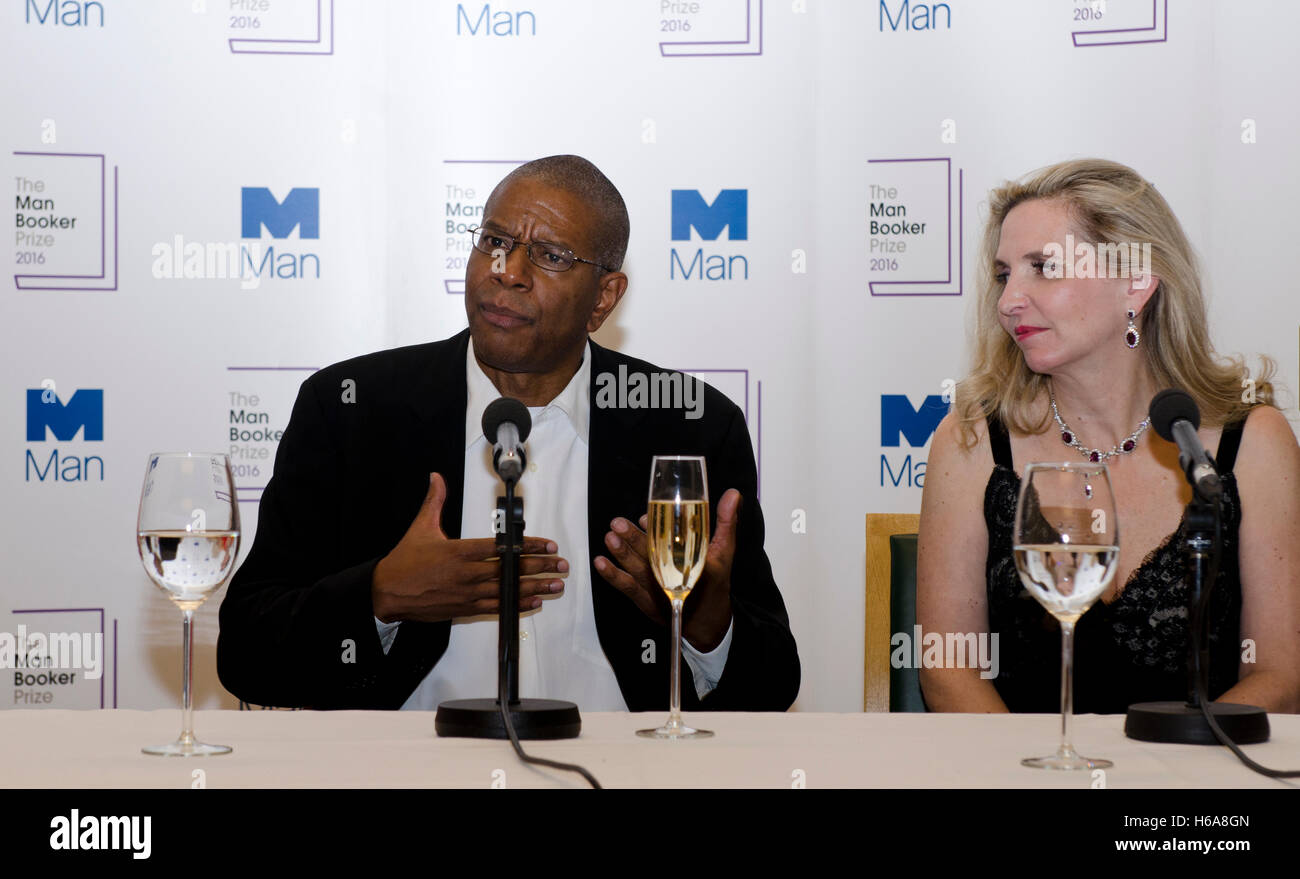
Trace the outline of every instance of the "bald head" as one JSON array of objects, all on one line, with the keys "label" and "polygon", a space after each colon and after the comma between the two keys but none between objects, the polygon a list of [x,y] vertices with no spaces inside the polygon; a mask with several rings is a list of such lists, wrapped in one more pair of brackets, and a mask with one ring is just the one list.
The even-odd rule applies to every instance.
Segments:
[{"label": "bald head", "polygon": [[593,260],[614,271],[620,271],[626,252],[630,228],[628,215],[623,198],[611,181],[590,161],[575,155],[557,155],[530,161],[515,169],[496,186],[486,202],[491,205],[498,192],[511,183],[523,179],[530,179],[567,193],[580,200],[592,209],[596,218],[595,226],[590,232],[595,252]]}]

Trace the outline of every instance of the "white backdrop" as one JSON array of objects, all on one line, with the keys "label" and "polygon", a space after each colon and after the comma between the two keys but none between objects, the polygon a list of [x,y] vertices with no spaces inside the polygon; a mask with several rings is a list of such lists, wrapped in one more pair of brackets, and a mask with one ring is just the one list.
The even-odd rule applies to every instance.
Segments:
[{"label": "white backdrop", "polygon": [[[767,544],[803,659],[802,710],[862,709],[863,513],[918,511],[928,439],[925,400],[963,373],[977,242],[990,187],[1066,157],[1099,156],[1133,165],[1164,192],[1203,258],[1218,348],[1279,358],[1283,384],[1296,388],[1300,304],[1288,266],[1300,187],[1296,168],[1299,5],[1283,0],[998,0],[921,4],[890,0],[521,0],[515,4],[354,0],[0,0],[0,117],[5,120],[0,187],[12,187],[16,208],[0,331],[2,341],[0,630],[103,632],[107,656],[102,678],[3,689],[1,706],[162,708],[178,704],[180,616],[143,575],[132,535],[146,454],[155,450],[235,451],[246,542],[255,531],[257,500],[299,382],[314,368],[371,350],[443,338],[463,328],[462,268],[469,237],[446,228],[467,222],[513,162],[566,151],[588,156],[621,188],[631,212],[630,292],[597,341],[665,366],[694,370],[745,407],[759,459]],[[198,614],[196,705],[235,707],[214,671],[217,596]],[[695,211],[689,240],[673,240],[672,191],[695,191],[714,211]],[[870,204],[889,205],[924,232],[872,236]],[[52,394],[60,404],[90,390],[50,426],[28,392]],[[834,469],[846,444],[865,450],[862,468]],[[906,252],[870,251],[872,238],[906,242]],[[744,190],[744,210],[727,210],[722,190]],[[240,202],[244,188],[261,190],[267,211]],[[273,433],[231,443],[230,428]]]}]

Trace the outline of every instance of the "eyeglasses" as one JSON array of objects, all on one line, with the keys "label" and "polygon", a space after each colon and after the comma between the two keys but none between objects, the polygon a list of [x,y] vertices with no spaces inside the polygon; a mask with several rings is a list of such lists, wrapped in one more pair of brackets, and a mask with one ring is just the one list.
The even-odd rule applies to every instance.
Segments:
[{"label": "eyeglasses", "polygon": [[525,246],[530,262],[542,268],[555,273],[570,270],[575,262],[587,263],[611,272],[616,270],[590,260],[578,257],[571,251],[557,244],[545,242],[523,242],[505,234],[472,226],[469,230],[475,249],[489,256],[495,256],[499,253],[508,254],[517,245]]}]

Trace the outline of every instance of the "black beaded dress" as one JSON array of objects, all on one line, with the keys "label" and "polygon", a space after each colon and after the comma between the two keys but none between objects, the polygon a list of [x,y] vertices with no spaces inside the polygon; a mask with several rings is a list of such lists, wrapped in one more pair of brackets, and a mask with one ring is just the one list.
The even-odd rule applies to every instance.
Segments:
[{"label": "black beaded dress", "polygon": [[[1109,603],[1098,601],[1076,623],[1074,662],[1074,705],[1076,713],[1122,713],[1134,702],[1184,699],[1187,693],[1188,597],[1183,521],[1132,573],[1121,592]],[[1008,433],[997,418],[989,417],[989,433],[995,465],[986,488],[984,510],[988,532],[987,595],[990,632],[999,634],[999,672],[993,683],[1011,712],[1051,713],[1060,711],[1060,625],[1023,587],[1012,556],[1014,519],[1021,478],[1014,470]],[[1233,469],[1244,421],[1224,427],[1216,459],[1223,483],[1222,556],[1209,607],[1210,656],[1209,695],[1214,700],[1238,681],[1239,631],[1242,601],[1238,559],[1238,533],[1242,511]]]}]

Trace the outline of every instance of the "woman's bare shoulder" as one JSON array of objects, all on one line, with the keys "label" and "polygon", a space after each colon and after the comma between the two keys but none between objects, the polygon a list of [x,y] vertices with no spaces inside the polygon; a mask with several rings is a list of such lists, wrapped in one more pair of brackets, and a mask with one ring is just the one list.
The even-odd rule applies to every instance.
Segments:
[{"label": "woman's bare shoulder", "polygon": [[1243,430],[1243,445],[1246,438],[1259,435],[1267,442],[1276,442],[1286,446],[1297,446],[1296,435],[1290,422],[1280,410],[1270,405],[1258,405],[1250,411]]},{"label": "woman's bare shoulder", "polygon": [[1243,429],[1237,460],[1233,470],[1239,479],[1289,479],[1300,475],[1300,447],[1291,424],[1281,411],[1272,406],[1257,406],[1249,413]]},{"label": "woman's bare shoulder", "polygon": [[[981,420],[969,425],[964,425],[957,411],[953,409],[942,419],[933,436],[927,466],[927,486],[930,479],[936,476],[959,484],[987,480],[993,462],[986,420]],[[969,430],[974,430],[974,444],[969,444]]]}]

